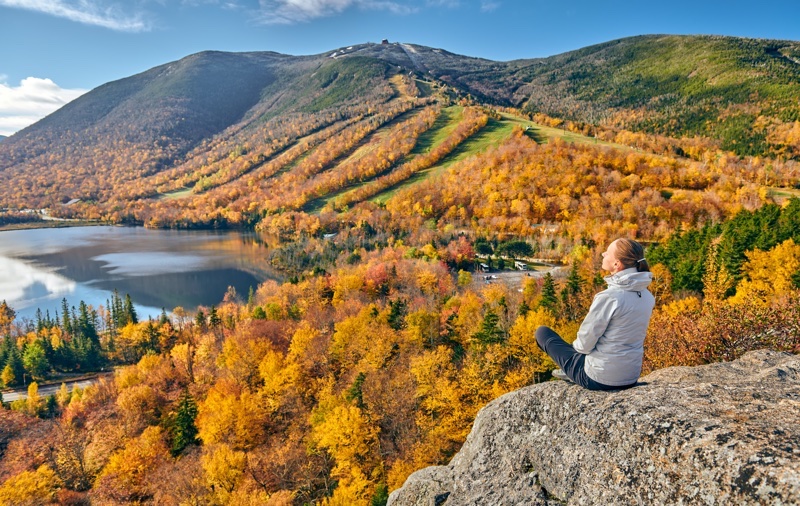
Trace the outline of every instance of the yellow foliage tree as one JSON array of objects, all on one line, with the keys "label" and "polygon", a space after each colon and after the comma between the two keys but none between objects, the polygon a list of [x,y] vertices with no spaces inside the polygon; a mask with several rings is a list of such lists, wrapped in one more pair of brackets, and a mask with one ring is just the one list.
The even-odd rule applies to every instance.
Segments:
[{"label": "yellow foliage tree", "polygon": [[239,450],[249,449],[263,442],[268,414],[258,395],[247,391],[243,391],[237,394],[236,388],[219,381],[210,390],[206,398],[198,404],[198,415],[195,422],[198,429],[198,434],[205,444],[227,443],[233,448]]},{"label": "yellow foliage tree", "polygon": [[739,304],[754,301],[767,304],[774,298],[796,289],[792,278],[800,269],[800,245],[795,244],[791,238],[767,251],[757,250],[745,253],[748,259],[743,266],[743,271],[746,277],[738,286],[736,293],[729,301],[734,304]]},{"label": "yellow foliage tree", "polygon": [[427,351],[411,360],[410,371],[416,382],[416,396],[419,402],[416,420],[417,425],[423,435],[422,440],[415,449],[414,463],[419,467],[441,463],[452,455],[468,434],[471,419],[469,406],[465,405],[462,397],[463,391],[459,383],[458,373],[452,361],[452,351],[444,346],[439,346],[435,349]]},{"label": "yellow foliage tree", "polygon": [[369,478],[375,465],[372,458],[372,453],[376,446],[378,434],[378,428],[372,424],[363,411],[358,406],[338,404],[330,408],[331,399],[327,403],[322,400],[319,408],[311,417],[312,430],[311,438],[318,447],[326,449],[336,462],[330,476],[339,480],[334,496],[326,503],[331,505],[366,504],[371,491],[372,482]]},{"label": "yellow foliage tree", "polygon": [[243,477],[247,462],[247,456],[245,452],[235,450],[226,444],[220,443],[209,449],[201,458],[202,466],[204,472],[206,485],[211,492],[215,504],[225,505],[229,503],[232,494]]},{"label": "yellow foliage tree", "polygon": [[716,304],[724,300],[728,290],[733,287],[735,281],[722,263],[718,260],[718,250],[719,238],[710,244],[709,253],[706,260],[706,269],[703,278],[704,295],[706,303]]},{"label": "yellow foliage tree", "polygon": [[286,359],[279,353],[273,350],[269,350],[259,364],[259,372],[264,384],[260,392],[263,396],[270,411],[276,410],[280,405],[281,398],[297,381],[300,374],[300,368],[298,364],[292,360]]},{"label": "yellow foliage tree", "polygon": [[61,484],[54,471],[46,465],[42,465],[35,471],[25,471],[5,481],[0,487],[0,506],[33,506],[52,503]]},{"label": "yellow foliage tree", "polygon": [[556,368],[552,359],[537,346],[535,335],[536,329],[540,326],[556,327],[556,320],[550,311],[541,307],[530,311],[524,316],[517,319],[510,331],[508,342],[508,347],[514,357],[521,361],[523,374],[527,381],[523,380],[527,383],[533,382],[537,374],[543,373]]},{"label": "yellow foliage tree", "polygon": [[145,500],[152,495],[152,491],[148,488],[148,477],[150,473],[169,460],[168,449],[164,441],[162,429],[156,425],[146,428],[139,437],[128,441],[124,448],[113,454],[99,475],[95,487],[104,496],[114,500],[128,502]]}]

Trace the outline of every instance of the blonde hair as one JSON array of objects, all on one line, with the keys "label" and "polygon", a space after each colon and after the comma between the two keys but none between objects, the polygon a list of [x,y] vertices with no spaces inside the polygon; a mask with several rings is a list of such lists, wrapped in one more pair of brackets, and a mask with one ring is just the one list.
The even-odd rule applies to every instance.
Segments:
[{"label": "blonde hair", "polygon": [[639,243],[633,240],[625,238],[616,239],[616,254],[617,258],[626,269],[636,267],[638,272],[643,272],[650,271],[648,263],[644,256],[644,247]]}]

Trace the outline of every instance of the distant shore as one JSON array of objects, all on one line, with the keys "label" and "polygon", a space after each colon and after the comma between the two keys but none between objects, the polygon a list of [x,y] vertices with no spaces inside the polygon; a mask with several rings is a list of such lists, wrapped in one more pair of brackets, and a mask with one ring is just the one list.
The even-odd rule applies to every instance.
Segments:
[{"label": "distant shore", "polygon": [[72,221],[50,220],[44,220],[38,221],[0,225],[0,232],[4,231],[23,230],[33,229],[52,228],[83,227],[84,226],[117,226],[113,224],[95,221],[81,220]]}]

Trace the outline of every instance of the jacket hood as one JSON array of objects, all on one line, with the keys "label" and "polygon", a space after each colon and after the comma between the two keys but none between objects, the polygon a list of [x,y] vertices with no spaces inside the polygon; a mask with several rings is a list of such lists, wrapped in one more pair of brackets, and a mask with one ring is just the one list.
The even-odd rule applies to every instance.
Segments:
[{"label": "jacket hood", "polygon": [[609,288],[615,288],[626,291],[638,291],[646,289],[652,281],[652,273],[647,271],[643,272],[639,272],[634,268],[629,268],[604,278],[607,283]]}]

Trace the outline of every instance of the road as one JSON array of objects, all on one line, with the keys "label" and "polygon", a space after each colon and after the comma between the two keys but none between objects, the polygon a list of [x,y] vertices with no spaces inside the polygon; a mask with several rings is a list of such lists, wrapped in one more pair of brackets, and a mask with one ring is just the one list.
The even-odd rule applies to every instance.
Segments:
[{"label": "road", "polygon": [[[75,387],[84,388],[100,381],[103,376],[99,375],[95,377],[72,381],[65,381],[62,383],[66,383],[68,391],[72,391]],[[2,393],[3,402],[11,402],[22,399],[27,399],[27,388],[8,391]],[[40,397],[45,397],[57,393],[61,386],[61,382],[40,387],[38,393]]]}]

